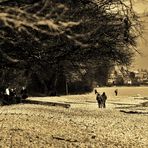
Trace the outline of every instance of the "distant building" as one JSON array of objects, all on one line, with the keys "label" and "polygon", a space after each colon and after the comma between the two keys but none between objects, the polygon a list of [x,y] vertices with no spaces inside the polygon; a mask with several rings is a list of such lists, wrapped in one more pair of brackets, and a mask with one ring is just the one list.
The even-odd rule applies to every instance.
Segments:
[{"label": "distant building", "polygon": [[129,70],[125,67],[121,66],[122,67],[116,66],[112,69],[112,70],[109,76],[108,81],[108,85],[133,85],[148,84],[148,71],[146,70]]}]

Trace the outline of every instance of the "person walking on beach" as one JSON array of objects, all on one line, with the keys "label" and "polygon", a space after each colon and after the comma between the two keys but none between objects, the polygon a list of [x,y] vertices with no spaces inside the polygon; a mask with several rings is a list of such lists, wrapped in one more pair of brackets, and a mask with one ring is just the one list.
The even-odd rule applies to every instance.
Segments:
[{"label": "person walking on beach", "polygon": [[103,108],[106,108],[106,103],[107,97],[104,91],[102,95],[101,94],[102,100],[102,104]]},{"label": "person walking on beach", "polygon": [[103,106],[102,101],[103,103],[103,99],[101,95],[97,92],[96,94],[96,98],[98,105],[99,108],[102,108]]}]

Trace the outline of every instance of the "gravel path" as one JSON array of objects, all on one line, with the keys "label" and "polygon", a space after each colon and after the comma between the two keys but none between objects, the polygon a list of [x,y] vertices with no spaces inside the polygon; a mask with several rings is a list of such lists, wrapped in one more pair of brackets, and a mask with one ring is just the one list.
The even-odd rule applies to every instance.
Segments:
[{"label": "gravel path", "polygon": [[[80,96],[57,97],[49,98],[29,98],[36,100],[40,99],[43,100],[63,102],[70,103],[72,108],[67,109],[62,107],[54,106],[56,107],[42,105],[24,104],[5,106],[0,107],[0,147],[5,148],[51,148],[93,148],[103,148],[107,147],[111,148],[115,147],[144,148],[148,148],[148,114],[132,114],[120,112],[120,108],[125,109],[130,106],[133,110],[137,108],[135,106],[144,100],[121,98],[109,98],[107,104],[107,109],[98,109],[96,102],[93,95],[82,95]],[[140,105],[138,109],[147,110],[147,107],[142,107]]]}]

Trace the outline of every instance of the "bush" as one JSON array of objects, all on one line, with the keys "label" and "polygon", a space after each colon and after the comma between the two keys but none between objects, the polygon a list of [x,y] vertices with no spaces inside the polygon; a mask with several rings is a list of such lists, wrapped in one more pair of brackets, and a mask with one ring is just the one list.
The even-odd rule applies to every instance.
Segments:
[{"label": "bush", "polygon": [[70,94],[81,94],[91,92],[93,90],[92,86],[88,84],[85,82],[79,81],[75,81],[77,82],[70,83],[68,86],[69,95]]}]

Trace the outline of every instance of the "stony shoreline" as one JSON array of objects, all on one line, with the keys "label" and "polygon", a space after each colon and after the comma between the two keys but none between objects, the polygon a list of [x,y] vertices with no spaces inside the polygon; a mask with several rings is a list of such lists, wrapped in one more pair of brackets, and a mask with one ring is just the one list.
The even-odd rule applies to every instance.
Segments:
[{"label": "stony shoreline", "polygon": [[[148,147],[148,132],[146,132],[148,129],[148,114],[130,114],[122,112],[118,109],[116,109],[117,105],[111,106],[110,103],[115,103],[125,101],[121,99],[112,100],[108,100],[108,108],[104,109],[98,109],[92,97],[93,96],[80,96],[77,99],[77,104],[73,104],[71,108],[65,108],[57,106],[36,105],[30,104],[21,104],[8,106],[4,106],[0,107],[0,147],[5,148],[10,147],[17,148],[21,147],[26,148],[47,148],[51,147],[56,148],[87,148],[118,147],[125,147],[144,148]],[[65,101],[69,100],[75,102],[71,96],[69,99],[65,97]],[[92,106],[88,104],[87,103],[93,104]],[[142,109],[147,110],[147,107]],[[119,105],[122,107],[124,105]]]}]

